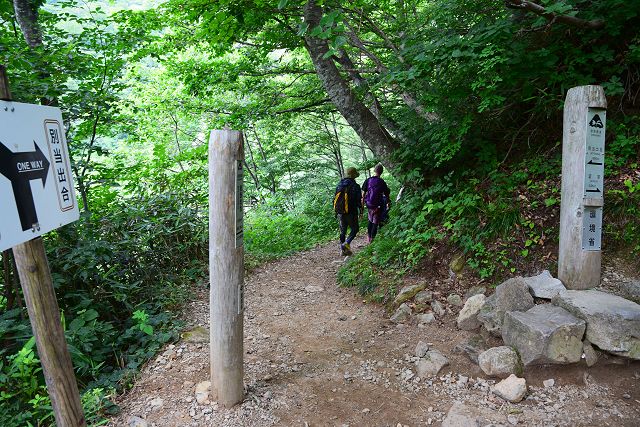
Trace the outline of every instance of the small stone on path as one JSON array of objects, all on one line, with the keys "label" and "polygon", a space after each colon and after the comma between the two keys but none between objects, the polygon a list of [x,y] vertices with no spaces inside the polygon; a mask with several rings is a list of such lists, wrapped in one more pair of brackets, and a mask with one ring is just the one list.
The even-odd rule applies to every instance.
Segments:
[{"label": "small stone on path", "polygon": [[479,354],[487,350],[488,346],[484,338],[479,334],[475,334],[470,337],[465,341],[457,345],[454,349],[454,353],[463,353],[467,355],[467,357],[475,363],[478,363],[478,358]]},{"label": "small stone on path", "polygon": [[416,316],[417,321],[419,326],[423,326],[433,322],[435,319],[435,317],[433,313],[429,312],[429,313],[420,314]]},{"label": "small stone on path", "polygon": [[553,379],[548,379],[543,381],[543,384],[545,388],[550,388],[554,386],[555,384],[555,380]]},{"label": "small stone on path", "polygon": [[462,298],[457,294],[450,294],[447,298],[447,302],[452,305],[457,306],[462,306],[463,304]]},{"label": "small stone on path", "polygon": [[498,396],[510,402],[515,403],[520,402],[526,394],[527,389],[526,384],[526,380],[523,378],[519,378],[515,375],[512,374],[507,378],[501,381],[492,387],[491,391]]},{"label": "small stone on path", "polygon": [[435,300],[431,302],[431,307],[433,311],[433,313],[439,317],[443,317],[444,316],[446,312],[444,308],[440,302],[436,300]]},{"label": "small stone on path", "polygon": [[478,319],[478,314],[485,302],[486,297],[482,294],[478,294],[473,296],[467,300],[459,314],[457,320],[457,327],[463,330],[474,330],[481,326],[481,323]]},{"label": "small stone on path", "polygon": [[181,335],[182,341],[189,343],[208,343],[210,335],[209,330],[201,326],[197,326],[192,329],[184,332]]},{"label": "small stone on path", "polygon": [[449,361],[446,357],[436,350],[429,350],[424,357],[416,361],[416,365],[417,375],[421,378],[425,378],[437,375],[441,369],[449,364]]},{"label": "small stone on path", "polygon": [[429,346],[424,342],[420,340],[415,349],[415,356],[420,358],[424,357],[429,350]]},{"label": "small stone on path", "polygon": [[158,397],[153,399],[149,402],[149,406],[151,411],[154,411],[162,407],[164,403],[164,401],[163,399]]},{"label": "small stone on path", "polygon": [[416,304],[423,304],[430,303],[433,299],[433,294],[431,291],[427,290],[423,290],[419,292],[414,296],[414,300]]},{"label": "small stone on path", "polygon": [[407,321],[409,319],[412,312],[410,307],[405,303],[404,303],[400,305],[400,306],[393,315],[390,320],[395,323],[403,323]]},{"label": "small stone on path", "polygon": [[147,427],[148,425],[147,421],[137,416],[132,416],[128,418],[127,423],[128,427]]},{"label": "small stone on path", "polygon": [[208,400],[209,396],[209,390],[211,386],[211,381],[204,381],[197,384],[195,388],[195,396],[197,403],[202,405]]}]

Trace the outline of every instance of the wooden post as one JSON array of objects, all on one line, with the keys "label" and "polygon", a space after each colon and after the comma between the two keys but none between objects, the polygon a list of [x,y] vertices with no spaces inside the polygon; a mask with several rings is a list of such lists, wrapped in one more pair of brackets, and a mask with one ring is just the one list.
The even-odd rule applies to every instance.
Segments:
[{"label": "wooden post", "polygon": [[[60,318],[60,313],[56,298],[48,263],[42,239],[38,237],[12,248],[36,344],[53,410],[57,427],[77,427],[86,425],[77,385]],[[0,64],[0,99],[11,100],[11,94],[9,88],[5,67]]]},{"label": "wooden post", "polygon": [[599,285],[601,277],[601,255],[600,244],[603,202],[604,154],[604,140],[606,105],[606,100],[602,86],[581,86],[572,88],[568,91],[564,108],[561,199],[558,277],[568,289],[587,289]]},{"label": "wooden post", "polygon": [[209,144],[209,186],[210,200],[209,227],[210,249],[209,258],[210,272],[210,354],[212,393],[215,399],[227,408],[242,401],[244,397],[243,376],[243,314],[244,306],[243,283],[244,277],[243,226],[243,201],[242,196],[243,162],[244,158],[242,133],[236,131],[224,130],[214,130],[211,134]]}]

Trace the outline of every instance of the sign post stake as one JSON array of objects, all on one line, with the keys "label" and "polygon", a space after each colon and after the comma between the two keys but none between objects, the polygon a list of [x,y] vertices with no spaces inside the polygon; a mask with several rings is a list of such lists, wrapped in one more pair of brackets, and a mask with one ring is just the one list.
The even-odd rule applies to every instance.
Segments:
[{"label": "sign post stake", "polygon": [[243,245],[243,197],[242,188],[244,152],[242,135],[239,131],[223,130],[214,130],[211,134],[209,144],[209,228],[210,250],[209,254],[210,274],[210,355],[212,394],[220,404],[229,407],[241,402],[244,398],[243,375],[244,250]]},{"label": "sign post stake", "polygon": [[[86,425],[78,389],[60,318],[60,312],[57,302],[42,238],[37,237],[12,248],[31,324],[43,370],[57,426],[62,427],[77,427]],[[11,97],[5,67],[0,64],[0,99],[10,101]]]},{"label": "sign post stake", "polygon": [[599,285],[601,277],[601,240],[604,181],[604,147],[606,116],[606,100],[603,88],[599,86],[582,86],[571,88],[567,93],[564,108],[562,165],[561,203],[558,271],[558,277],[568,289],[588,289]]}]

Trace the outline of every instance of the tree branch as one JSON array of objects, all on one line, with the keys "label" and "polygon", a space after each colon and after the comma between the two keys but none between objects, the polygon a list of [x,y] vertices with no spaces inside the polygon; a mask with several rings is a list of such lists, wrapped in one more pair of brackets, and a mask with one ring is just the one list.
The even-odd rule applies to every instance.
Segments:
[{"label": "tree branch", "polygon": [[590,21],[572,16],[564,15],[559,15],[553,12],[549,12],[542,6],[531,1],[523,0],[506,0],[505,4],[507,8],[511,8],[529,11],[543,17],[552,22],[559,22],[585,29],[598,29],[604,26],[605,21],[601,19],[591,20]]}]

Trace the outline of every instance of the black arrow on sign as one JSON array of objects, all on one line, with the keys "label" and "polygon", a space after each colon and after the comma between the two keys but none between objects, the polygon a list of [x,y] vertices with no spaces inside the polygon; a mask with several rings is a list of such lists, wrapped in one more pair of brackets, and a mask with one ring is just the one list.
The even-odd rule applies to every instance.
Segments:
[{"label": "black arrow on sign", "polygon": [[14,195],[23,231],[31,229],[39,222],[31,189],[30,181],[41,179],[43,187],[45,186],[50,164],[34,140],[35,151],[14,153],[0,141],[0,173],[10,180],[12,185]]},{"label": "black arrow on sign", "polygon": [[598,188],[594,189],[596,190],[588,189],[586,191],[587,193],[592,192],[596,193],[600,193],[602,191]]},{"label": "black arrow on sign", "polygon": [[603,165],[603,163],[599,163],[595,162],[592,160],[591,160],[586,164],[595,165]]}]

